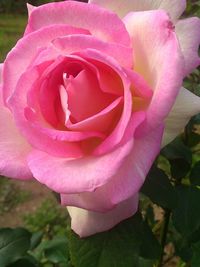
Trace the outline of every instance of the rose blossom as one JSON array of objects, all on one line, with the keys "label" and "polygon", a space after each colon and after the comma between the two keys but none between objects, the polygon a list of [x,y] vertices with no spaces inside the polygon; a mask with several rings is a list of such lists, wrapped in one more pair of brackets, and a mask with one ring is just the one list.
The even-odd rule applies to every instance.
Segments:
[{"label": "rose blossom", "polygon": [[1,67],[0,158],[0,174],[14,178],[27,180],[33,177],[53,190],[61,194],[62,204],[67,206],[72,220],[72,229],[81,236],[85,236],[109,229],[121,221],[133,215],[138,208],[138,192],[161,146],[161,141],[165,144],[171,141],[182,129],[190,117],[200,111],[200,102],[198,97],[181,87],[183,78],[199,65],[198,49],[200,38],[199,32],[200,22],[198,18],[178,20],[185,8],[186,2],[182,0],[122,0],[91,0],[89,4],[72,1],[58,2],[35,7],[28,5],[29,18],[25,33],[8,55]]}]

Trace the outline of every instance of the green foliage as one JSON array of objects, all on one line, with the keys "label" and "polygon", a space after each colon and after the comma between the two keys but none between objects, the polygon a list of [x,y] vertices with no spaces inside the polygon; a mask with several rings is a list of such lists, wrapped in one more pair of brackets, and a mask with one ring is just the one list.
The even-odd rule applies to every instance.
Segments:
[{"label": "green foliage", "polygon": [[102,233],[83,239],[81,239],[74,233],[69,229],[68,234],[69,241],[69,245],[72,261],[75,267],[125,267],[130,267],[134,266],[143,267],[143,262],[146,262],[146,267],[149,262],[155,262],[155,259],[159,257],[161,251],[160,246],[157,240],[152,233],[150,228],[148,224],[143,221],[142,217],[139,213],[131,218],[124,221],[109,231]]},{"label": "green foliage", "polygon": [[1,215],[5,212],[9,212],[10,210],[14,208],[21,203],[23,203],[29,199],[30,197],[30,192],[26,192],[18,189],[18,188],[12,181],[7,179],[8,178],[0,177],[0,215]]},{"label": "green foliage", "polygon": [[66,267],[72,267],[70,265],[68,249],[67,241],[66,237],[58,237],[48,240],[42,239],[42,233],[32,233],[27,230],[23,228],[18,228],[14,229],[8,228],[0,228],[0,266],[3,267]]},{"label": "green foliage", "polygon": [[174,141],[165,147],[161,152],[162,155],[166,158],[167,158],[170,164],[170,168],[172,177],[176,179],[180,179],[185,177],[187,174],[189,172],[192,161],[192,153],[190,149],[184,144],[182,139],[180,138],[182,137],[177,137]]},{"label": "green foliage", "polygon": [[0,61],[1,62],[5,59],[6,55],[13,47],[17,41],[22,35],[24,30],[27,19],[28,18],[24,15],[20,15],[0,14]]},{"label": "green foliage", "polygon": [[172,216],[173,222],[176,228],[184,237],[190,235],[200,227],[200,204],[199,206],[200,200],[200,190],[193,186],[185,186],[181,185],[176,188],[176,190],[178,194],[178,200],[177,207],[173,210],[173,214]]},{"label": "green foliage", "polygon": [[25,253],[28,249],[30,245],[30,234],[27,230],[19,228],[14,230],[7,228],[3,229],[0,229],[0,265],[1,267],[5,267],[9,265],[11,263],[17,260],[21,257],[24,256]]},{"label": "green foliage", "polygon": [[173,186],[171,184],[168,177],[163,170],[162,170],[158,168],[154,165],[151,169],[141,190],[142,193],[149,197],[152,201],[160,206],[167,208],[173,208],[176,204],[177,199],[176,198],[176,193]]},{"label": "green foliage", "polygon": [[47,199],[42,202],[41,206],[37,209],[35,213],[32,214],[32,213],[25,215],[23,219],[26,227],[32,232],[40,232],[40,231],[44,233],[45,237],[50,238],[54,236],[64,236],[66,235],[67,223],[67,214],[65,210],[63,211],[55,200],[51,199]]}]

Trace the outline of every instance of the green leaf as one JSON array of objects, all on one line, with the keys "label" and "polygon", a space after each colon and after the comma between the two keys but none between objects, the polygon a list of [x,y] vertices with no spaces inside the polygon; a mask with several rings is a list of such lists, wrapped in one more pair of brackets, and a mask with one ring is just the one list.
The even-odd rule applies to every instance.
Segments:
[{"label": "green leaf", "polygon": [[141,256],[146,259],[157,259],[160,257],[161,251],[161,247],[157,239],[156,238],[153,234],[150,227],[149,226],[147,222],[145,222],[143,223],[142,234],[142,243],[140,249],[140,256]]},{"label": "green leaf", "polygon": [[199,267],[200,265],[200,240],[199,242],[193,245],[193,256],[191,262],[191,267]]},{"label": "green leaf", "polygon": [[32,235],[31,240],[30,250],[34,249],[41,243],[44,233],[40,231],[41,232],[37,232]]},{"label": "green leaf", "polygon": [[124,221],[109,231],[98,234],[84,239],[80,239],[77,235],[70,230],[68,231],[69,245],[72,264],[76,267],[133,267],[138,260],[138,256],[140,247],[142,240],[141,236],[142,224],[142,220],[141,215],[137,214],[129,219]]},{"label": "green leaf", "polygon": [[25,258],[21,258],[23,259],[20,259],[8,266],[6,267],[38,267],[38,265],[29,260]]},{"label": "green leaf", "polygon": [[186,176],[190,170],[190,164],[184,160],[182,159],[178,159],[174,160],[171,160],[170,162],[171,168],[170,166],[171,172],[172,177],[177,179],[180,180],[182,178],[186,177]]},{"label": "green leaf", "polygon": [[164,148],[162,149],[161,154],[167,158],[169,160],[171,167],[170,166],[172,176],[173,178],[180,179],[185,177],[189,171],[192,163],[192,154],[190,149],[186,146],[184,144],[181,138],[182,137],[177,137],[175,140]]},{"label": "green leaf", "polygon": [[155,262],[154,260],[148,260],[141,257],[139,257],[138,260],[138,262],[131,267],[153,267]]},{"label": "green leaf", "polygon": [[177,190],[178,200],[176,208],[173,210],[173,214],[172,217],[174,225],[179,232],[183,235],[185,236],[189,236],[190,235],[200,227],[200,204],[199,206],[200,200],[200,190],[193,186],[180,186],[175,190]]},{"label": "green leaf", "polygon": [[197,131],[197,125],[200,125],[200,114],[197,115],[193,117],[192,118],[187,125],[185,129],[185,137],[187,144],[188,145],[192,147],[195,146],[200,143],[200,135]]},{"label": "green leaf", "polygon": [[164,148],[162,149],[161,154],[169,160],[183,159],[190,164],[191,164],[192,160],[192,154],[190,150],[187,146],[185,146],[181,138],[182,137],[177,137],[176,139]]},{"label": "green leaf", "polygon": [[176,205],[177,200],[176,193],[174,188],[171,184],[167,176],[164,171],[160,169],[155,166],[153,166],[150,171],[144,184],[141,190],[141,192],[145,194],[147,196],[155,203],[162,207],[171,209],[175,207]]},{"label": "green leaf", "polygon": [[51,262],[56,264],[59,263],[67,263],[69,259],[69,256],[67,242],[67,238],[54,238],[53,240],[49,241],[45,244],[44,251],[45,257]]},{"label": "green leaf", "polygon": [[3,267],[15,261],[24,255],[28,250],[30,246],[30,241],[31,235],[27,230],[20,228],[13,229],[7,228],[4,228],[0,229],[0,266]]},{"label": "green leaf", "polygon": [[200,161],[198,161],[194,166],[192,169],[191,173],[190,174],[190,180],[193,185],[195,185],[200,186]]}]

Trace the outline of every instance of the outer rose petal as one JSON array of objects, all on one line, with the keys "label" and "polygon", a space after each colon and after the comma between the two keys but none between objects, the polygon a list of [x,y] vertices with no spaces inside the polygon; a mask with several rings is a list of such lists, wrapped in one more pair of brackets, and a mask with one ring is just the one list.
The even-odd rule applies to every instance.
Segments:
[{"label": "outer rose petal", "polygon": [[27,165],[26,160],[27,154],[31,151],[31,147],[27,144],[23,137],[21,136],[16,127],[11,114],[9,110],[3,106],[2,102],[2,98],[1,75],[3,64],[0,64],[0,171],[1,175],[3,175],[14,178],[21,179],[32,179],[32,174],[29,169]]},{"label": "outer rose petal", "polygon": [[116,205],[125,200],[136,194],[139,190],[144,181],[147,174],[152,164],[160,150],[160,146],[163,130],[163,125],[161,127],[150,133],[145,137],[134,140],[134,145],[132,150],[126,158],[119,169],[109,181],[104,185],[98,188],[93,192],[85,192],[77,194],[61,194],[62,205],[69,206],[74,206],[82,208],[89,210],[100,212],[105,212],[113,209]]},{"label": "outer rose petal", "polygon": [[36,150],[29,154],[28,163],[30,168],[35,178],[42,183],[46,184],[50,188],[57,192],[62,193],[76,193],[86,191],[94,191],[97,187],[101,186],[107,182],[117,171],[120,167],[123,162],[132,149],[133,141],[131,140],[126,144],[110,153],[100,157],[94,157],[90,156],[79,159],[71,160],[63,158],[54,157],[44,152]]},{"label": "outer rose petal", "polygon": [[[63,24],[70,25],[74,27],[83,28],[89,30],[91,34],[97,37],[102,40],[109,42],[113,42],[118,43],[129,46],[130,40],[125,28],[123,24],[116,14],[110,12],[97,6],[92,6],[87,4],[74,1],[62,1],[64,2],[50,3],[46,4],[33,9],[30,15],[27,28],[26,29],[26,34],[37,30],[46,26],[59,24]],[[105,28],[104,22],[106,22],[106,26]]]},{"label": "outer rose petal", "polygon": [[190,72],[200,64],[200,59],[198,55],[198,51],[200,42],[200,19],[196,17],[192,17],[194,18],[190,18],[178,21],[176,25],[176,32],[178,36],[180,43],[181,49],[183,53],[185,61],[185,75],[189,74]]},{"label": "outer rose petal", "polygon": [[166,145],[172,141],[183,129],[191,117],[192,116],[200,112],[200,97],[197,96],[186,89],[182,88],[177,98],[173,108],[170,113],[166,120],[166,125],[162,142],[162,147]]},{"label": "outer rose petal", "polygon": [[168,114],[172,107],[176,97],[182,85],[184,62],[183,58],[176,35],[173,30],[173,27],[169,18],[165,12],[160,10],[161,11],[152,11],[129,13],[124,19],[128,31],[131,37],[134,51],[134,70],[139,73],[148,83],[154,91],[152,99],[147,111],[147,133],[148,131],[148,127],[152,129],[158,126]]},{"label": "outer rose petal", "polygon": [[46,48],[50,45],[52,40],[58,37],[67,35],[80,33],[81,30],[70,26],[64,25],[52,25],[54,26],[45,27],[38,31],[26,36],[19,40],[14,49],[10,51],[4,63],[3,76],[3,98],[6,104],[7,99],[8,99],[15,89],[17,83],[22,73],[27,70],[27,69],[38,54],[38,50]]},{"label": "outer rose petal", "polygon": [[114,226],[123,220],[124,220],[130,217],[136,213],[138,206],[138,194],[137,194],[125,201],[116,206],[114,209],[106,213],[100,213],[89,211],[82,209],[74,207],[67,207],[68,210],[71,218],[72,219],[71,224],[71,228],[81,237],[85,237],[93,234],[111,229]]},{"label": "outer rose petal", "polygon": [[184,0],[108,0],[89,0],[89,3],[93,3],[103,7],[111,10],[118,14],[121,18],[125,16],[128,13],[134,11],[145,11],[149,10],[162,9],[169,13],[172,20],[175,20],[182,14],[186,7],[186,1]]}]

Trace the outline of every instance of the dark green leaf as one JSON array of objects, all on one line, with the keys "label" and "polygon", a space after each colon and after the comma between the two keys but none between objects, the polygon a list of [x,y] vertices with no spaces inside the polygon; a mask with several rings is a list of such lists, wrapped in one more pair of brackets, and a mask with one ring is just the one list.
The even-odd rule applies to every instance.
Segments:
[{"label": "dark green leaf", "polygon": [[24,258],[22,259],[20,259],[8,266],[6,267],[38,267],[38,265],[34,263],[33,262],[28,260],[29,259]]},{"label": "dark green leaf", "polygon": [[162,149],[161,154],[166,157],[169,161],[178,159],[182,159],[186,161],[187,163],[191,164],[192,160],[192,154],[190,150],[187,146],[185,146],[181,138],[182,137],[177,137],[176,139],[164,148]]},{"label": "dark green leaf", "polygon": [[159,243],[153,234],[150,227],[149,226],[147,222],[145,222],[143,223],[142,236],[142,243],[140,249],[140,256],[141,256],[146,259],[157,259],[160,257],[161,251],[161,247]]},{"label": "dark green leaf", "polygon": [[155,262],[154,260],[148,260],[141,257],[139,257],[137,263],[132,266],[133,267],[153,267]]},{"label": "dark green leaf", "polygon": [[195,185],[200,186],[200,161],[198,161],[194,166],[192,169],[190,176],[190,180],[193,185]]},{"label": "dark green leaf", "polygon": [[137,214],[129,219],[124,221],[109,231],[92,236],[84,239],[80,239],[76,234],[69,230],[69,242],[70,252],[72,263],[75,267],[133,267],[138,258],[139,251],[142,240],[141,236],[142,224],[142,220],[141,215]]},{"label": "dark green leaf", "polygon": [[31,241],[30,250],[34,249],[41,243],[43,236],[43,232],[37,232],[33,234],[31,238]]},{"label": "dark green leaf", "polygon": [[193,245],[193,256],[191,262],[191,267],[199,267],[200,265],[200,240],[199,242]]},{"label": "dark green leaf", "polygon": [[187,146],[185,146],[181,138],[182,137],[177,137],[174,141],[165,147],[161,152],[162,155],[166,157],[169,161],[171,166],[170,168],[172,177],[178,179],[184,178],[187,174],[189,172],[192,161],[192,154],[190,150]]},{"label": "dark green leaf", "polygon": [[145,194],[147,196],[155,203],[163,207],[171,209],[175,207],[177,199],[176,198],[176,193],[174,188],[171,184],[167,176],[164,171],[160,169],[155,166],[153,166],[150,171],[144,184],[141,190],[141,192]]},{"label": "dark green leaf", "polygon": [[170,167],[172,177],[179,180],[182,178],[186,177],[186,176],[190,170],[190,164],[184,160],[182,159],[174,159],[176,160],[171,160],[170,163],[171,166]]},{"label": "dark green leaf", "polygon": [[30,242],[31,234],[26,230],[21,228],[13,229],[7,228],[4,228],[0,229],[0,266],[3,267],[15,261],[24,255],[28,250],[30,246]]},{"label": "dark green leaf", "polygon": [[67,247],[67,239],[65,238],[56,238],[47,242],[44,248],[44,253],[46,258],[51,262],[56,264],[59,263],[67,263],[69,259],[69,255]]},{"label": "dark green leaf", "polygon": [[188,244],[179,244],[179,247],[177,247],[176,252],[179,257],[181,257],[182,260],[186,262],[189,262],[191,260],[193,253],[191,246]]},{"label": "dark green leaf", "polygon": [[200,114],[199,114],[195,116],[194,116],[187,125],[185,129],[185,137],[187,144],[188,145],[192,147],[200,143],[200,135],[197,131],[197,125],[200,125]]},{"label": "dark green leaf", "polygon": [[200,190],[193,186],[180,186],[175,190],[177,190],[178,200],[176,208],[173,210],[173,214],[172,217],[174,225],[179,232],[183,235],[185,236],[189,236],[190,235],[200,227],[200,204],[199,206],[200,200]]}]

